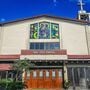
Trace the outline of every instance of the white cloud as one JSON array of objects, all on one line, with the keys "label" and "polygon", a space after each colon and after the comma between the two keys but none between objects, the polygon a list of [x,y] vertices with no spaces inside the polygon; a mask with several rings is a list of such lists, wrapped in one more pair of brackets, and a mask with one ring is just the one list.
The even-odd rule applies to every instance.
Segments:
[{"label": "white cloud", "polygon": [[3,22],[6,20],[3,18],[1,18],[0,21]]},{"label": "white cloud", "polygon": [[57,6],[57,0],[53,0],[54,6]]},{"label": "white cloud", "polygon": [[58,0],[53,0],[54,3],[58,2],[56,1]]}]

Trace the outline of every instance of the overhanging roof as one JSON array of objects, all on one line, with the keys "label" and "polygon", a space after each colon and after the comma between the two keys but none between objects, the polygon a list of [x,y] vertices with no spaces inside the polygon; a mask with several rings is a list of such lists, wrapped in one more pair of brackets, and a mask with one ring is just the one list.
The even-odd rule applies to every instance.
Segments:
[{"label": "overhanging roof", "polygon": [[9,64],[0,64],[0,71],[9,70],[11,70],[11,65]]},{"label": "overhanging roof", "polygon": [[4,59],[8,60],[12,60],[13,58],[13,60],[20,59],[20,55],[0,55],[0,60],[6,60]]}]

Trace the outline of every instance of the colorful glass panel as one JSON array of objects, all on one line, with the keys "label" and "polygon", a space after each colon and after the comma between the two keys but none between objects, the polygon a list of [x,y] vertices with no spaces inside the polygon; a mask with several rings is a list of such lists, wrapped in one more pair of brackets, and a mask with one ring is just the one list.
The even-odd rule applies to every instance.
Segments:
[{"label": "colorful glass panel", "polygon": [[30,27],[30,38],[33,39],[37,39],[38,37],[38,23],[34,23],[36,24],[31,24]]},{"label": "colorful glass panel", "polygon": [[51,38],[55,39],[59,38],[59,25],[57,24],[51,23]]},{"label": "colorful glass panel", "polygon": [[39,24],[39,38],[42,39],[50,39],[50,23],[46,22],[42,22],[40,23]]}]

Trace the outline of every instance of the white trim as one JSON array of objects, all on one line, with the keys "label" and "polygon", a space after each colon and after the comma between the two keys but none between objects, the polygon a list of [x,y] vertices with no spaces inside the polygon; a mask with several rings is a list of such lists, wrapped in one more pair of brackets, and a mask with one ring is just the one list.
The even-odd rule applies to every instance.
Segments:
[{"label": "white trim", "polygon": [[59,42],[59,39],[31,39],[29,40],[30,44],[32,41],[33,43],[36,42],[44,42],[42,43],[47,42]]},{"label": "white trim", "polygon": [[62,77],[62,70],[59,70],[58,72],[58,76],[61,77]]},{"label": "white trim", "polygon": [[40,61],[44,60],[48,60],[46,61],[51,60],[67,60],[67,55],[22,55],[21,54],[20,59],[28,58],[30,60],[42,60]]},{"label": "white trim", "polygon": [[40,77],[43,77],[43,71],[40,71],[39,74]]},{"label": "white trim", "polygon": [[37,71],[33,71],[33,77],[37,77]]},{"label": "white trim", "polygon": [[52,72],[52,77],[56,77],[56,73],[53,69]]},{"label": "white trim", "polygon": [[51,76],[49,75],[50,73],[47,69],[46,73],[46,77],[47,77]]},{"label": "white trim", "polygon": [[82,65],[84,64],[80,65],[74,64],[76,65],[67,65],[67,67],[90,67],[90,65]]}]

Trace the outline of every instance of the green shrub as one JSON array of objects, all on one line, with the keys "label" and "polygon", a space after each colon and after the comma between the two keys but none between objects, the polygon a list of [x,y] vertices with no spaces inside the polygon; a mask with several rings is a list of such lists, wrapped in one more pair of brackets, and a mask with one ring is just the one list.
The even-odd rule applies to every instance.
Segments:
[{"label": "green shrub", "polygon": [[21,81],[17,81],[7,80],[0,80],[0,87],[2,87],[6,89],[7,90],[21,90],[26,87],[25,83]]}]

